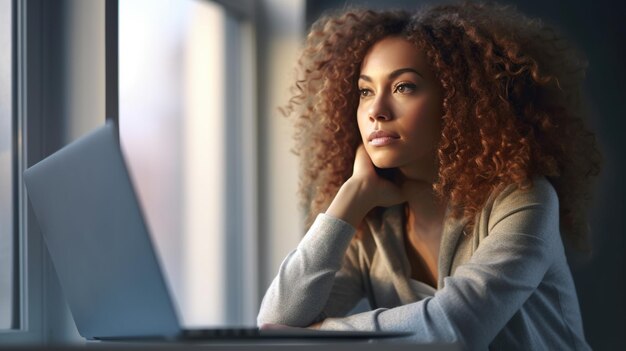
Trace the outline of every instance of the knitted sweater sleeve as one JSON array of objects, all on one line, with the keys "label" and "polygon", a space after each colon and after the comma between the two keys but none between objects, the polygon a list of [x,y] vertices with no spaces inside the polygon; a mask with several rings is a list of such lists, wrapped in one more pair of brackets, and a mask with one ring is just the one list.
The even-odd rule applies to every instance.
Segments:
[{"label": "knitted sweater sleeve", "polygon": [[278,273],[268,289],[263,299],[257,321],[259,325],[266,323],[280,324],[299,327],[304,327],[330,317],[344,316],[363,296],[362,278],[358,265],[358,251],[353,239],[355,229],[350,224],[325,214],[319,214],[313,224],[295,250],[289,253],[280,266]]}]

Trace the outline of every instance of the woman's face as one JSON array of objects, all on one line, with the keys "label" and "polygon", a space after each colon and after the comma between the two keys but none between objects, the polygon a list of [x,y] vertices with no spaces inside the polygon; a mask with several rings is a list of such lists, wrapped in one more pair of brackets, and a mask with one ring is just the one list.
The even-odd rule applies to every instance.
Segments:
[{"label": "woman's face", "polygon": [[358,124],[365,149],[376,167],[383,168],[399,168],[404,174],[422,178],[432,178],[436,173],[436,148],[440,140],[442,108],[442,89],[426,61],[425,55],[414,44],[400,37],[395,36],[385,38],[374,44],[367,53],[362,64],[358,84],[360,100],[357,112]]}]

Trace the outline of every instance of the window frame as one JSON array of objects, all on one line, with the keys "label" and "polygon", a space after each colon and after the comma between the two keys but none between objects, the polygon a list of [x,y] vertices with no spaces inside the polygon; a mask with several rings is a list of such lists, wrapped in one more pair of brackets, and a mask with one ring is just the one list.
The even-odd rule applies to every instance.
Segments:
[{"label": "window frame", "polygon": [[42,342],[43,338],[44,305],[48,302],[43,299],[47,296],[44,290],[46,285],[44,271],[49,264],[43,253],[44,249],[42,239],[33,220],[27,201],[21,173],[29,165],[41,158],[41,142],[36,138],[29,139],[28,135],[41,135],[41,92],[37,88],[41,81],[40,76],[35,71],[41,68],[35,61],[41,50],[41,3],[32,1],[12,1],[12,49],[13,125],[13,187],[14,231],[16,247],[15,298],[13,329],[0,331],[0,343],[11,343]]},{"label": "window frame", "polygon": [[17,197],[15,182],[16,157],[15,154],[16,146],[14,113],[15,107],[15,59],[15,40],[16,24],[14,19],[15,7],[15,0],[10,0],[3,3],[3,7],[2,11],[6,10],[4,6],[8,5],[8,13],[3,13],[3,17],[6,16],[9,18],[9,26],[2,29],[3,31],[8,29],[8,33],[9,45],[9,51],[2,54],[8,56],[9,72],[8,81],[2,81],[2,85],[7,84],[10,91],[8,116],[9,122],[9,130],[2,133],[9,133],[9,154],[8,156],[10,189],[8,198],[1,200],[9,202],[9,212],[7,217],[10,224],[8,232],[4,233],[0,240],[4,240],[4,235],[8,236],[10,241],[9,245],[11,252],[11,256],[8,260],[10,270],[8,276],[2,277],[7,279],[9,284],[5,287],[11,290],[8,297],[10,310],[1,312],[8,312],[9,316],[3,316],[3,323],[8,320],[9,327],[4,326],[0,327],[0,333],[13,329],[19,312],[15,307],[15,303],[18,299],[19,288],[18,287],[19,280],[17,268],[19,263],[19,256],[16,251],[19,248],[16,224],[17,211],[15,205]]}]

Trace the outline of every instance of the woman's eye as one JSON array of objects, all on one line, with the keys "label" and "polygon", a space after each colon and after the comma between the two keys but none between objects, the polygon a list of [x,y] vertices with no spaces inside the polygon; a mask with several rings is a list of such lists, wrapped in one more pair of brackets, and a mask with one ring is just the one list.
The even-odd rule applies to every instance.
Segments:
[{"label": "woman's eye", "polygon": [[359,93],[360,97],[367,97],[371,95],[371,90],[367,89],[359,89]]},{"label": "woman's eye", "polygon": [[395,86],[394,92],[405,94],[414,92],[417,88],[418,87],[414,84],[410,83],[401,83]]}]

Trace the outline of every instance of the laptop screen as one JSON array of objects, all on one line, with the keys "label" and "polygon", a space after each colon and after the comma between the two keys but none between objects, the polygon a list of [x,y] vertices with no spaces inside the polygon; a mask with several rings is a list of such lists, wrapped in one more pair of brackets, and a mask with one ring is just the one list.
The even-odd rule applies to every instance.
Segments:
[{"label": "laptop screen", "polygon": [[104,126],[72,143],[25,171],[24,178],[29,198],[66,298],[80,334],[86,338],[135,336],[174,335],[180,331],[176,310],[165,282],[117,141],[115,125],[110,122]]}]

